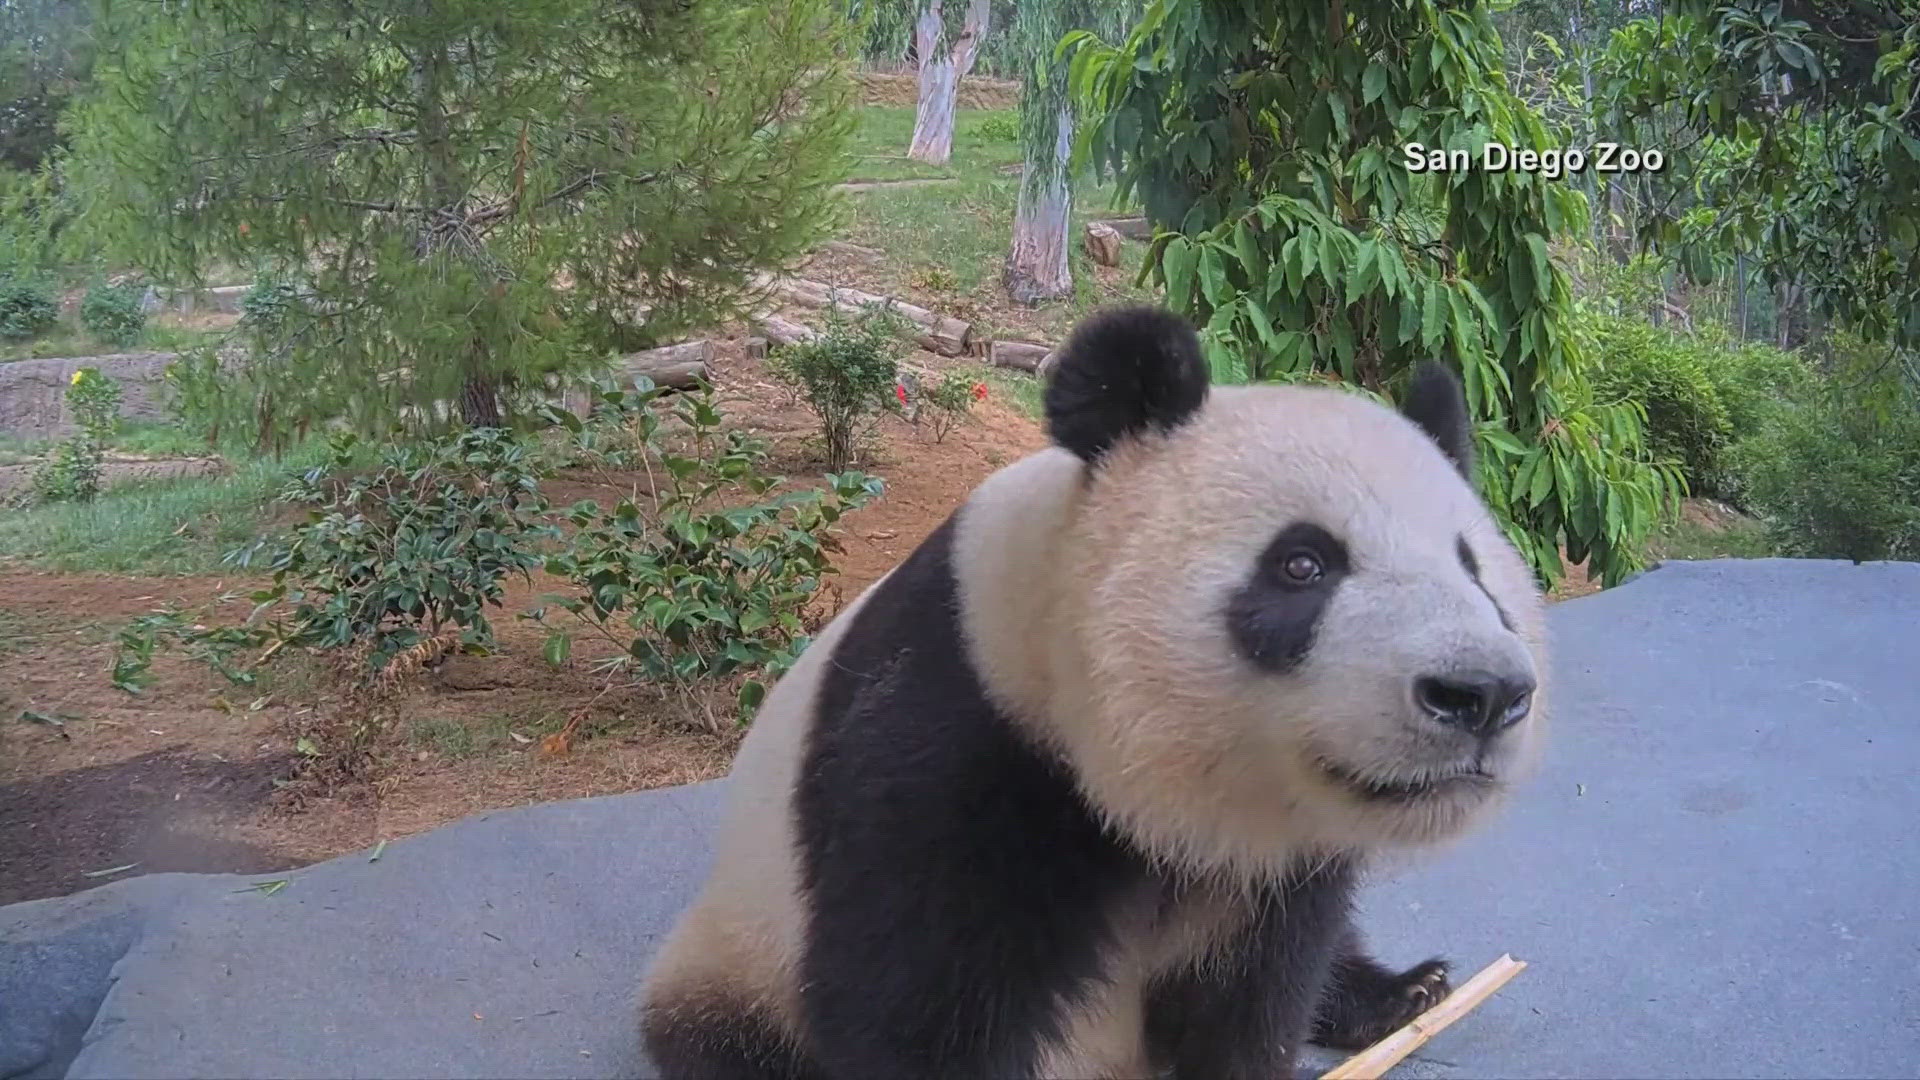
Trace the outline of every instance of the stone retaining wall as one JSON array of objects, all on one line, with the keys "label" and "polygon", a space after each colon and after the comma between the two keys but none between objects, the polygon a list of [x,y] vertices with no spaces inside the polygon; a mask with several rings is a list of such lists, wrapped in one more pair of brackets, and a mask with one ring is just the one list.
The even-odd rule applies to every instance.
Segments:
[{"label": "stone retaining wall", "polygon": [[29,440],[64,438],[76,429],[64,398],[76,370],[92,366],[120,385],[122,420],[163,420],[169,415],[165,368],[178,354],[167,352],[144,352],[87,357],[40,359],[0,363],[0,435]]}]

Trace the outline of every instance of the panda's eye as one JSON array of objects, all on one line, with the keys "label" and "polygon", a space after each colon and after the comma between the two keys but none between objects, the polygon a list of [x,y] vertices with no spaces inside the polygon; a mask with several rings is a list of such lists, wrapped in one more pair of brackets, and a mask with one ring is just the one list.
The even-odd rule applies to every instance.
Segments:
[{"label": "panda's eye", "polygon": [[1283,574],[1291,582],[1299,584],[1310,583],[1320,578],[1324,571],[1320,560],[1311,553],[1303,550],[1291,553],[1282,565]]}]

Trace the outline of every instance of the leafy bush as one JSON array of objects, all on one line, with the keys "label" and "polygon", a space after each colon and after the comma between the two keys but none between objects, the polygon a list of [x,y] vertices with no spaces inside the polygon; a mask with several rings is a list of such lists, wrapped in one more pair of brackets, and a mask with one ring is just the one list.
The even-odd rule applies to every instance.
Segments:
[{"label": "leafy bush", "polygon": [[38,280],[25,276],[0,276],[0,339],[23,341],[37,336],[54,327],[59,322],[59,308],[53,291]]},{"label": "leafy bush", "polygon": [[831,311],[822,332],[815,340],[781,349],[771,360],[776,375],[796,386],[821,423],[825,457],[829,468],[842,469],[852,461],[856,441],[863,423],[886,407],[897,376],[897,316],[882,310],[870,311],[859,317],[851,318]]},{"label": "leafy bush", "polygon": [[1878,402],[1864,400],[1858,388],[1831,385],[1799,402],[1776,408],[1757,431],[1736,443],[1731,455],[1750,508],[1761,516],[1780,551],[1788,556],[1868,560],[1920,558],[1920,407],[1911,393],[1885,394]]},{"label": "leafy bush", "polygon": [[[484,608],[502,604],[504,578],[516,572],[526,579],[539,563],[538,542],[558,532],[545,522],[548,507],[537,491],[539,476],[524,448],[506,431],[477,428],[430,442],[382,447],[374,470],[354,476],[363,451],[351,433],[333,437],[326,462],[293,478],[279,498],[308,509],[308,519],[284,538],[262,539],[227,556],[227,564],[244,571],[264,562],[273,572],[273,586],[247,595],[257,605],[243,625],[206,627],[169,608],[136,620],[121,631],[111,671],[114,685],[135,694],[151,681],[150,663],[161,646],[177,646],[237,684],[253,685],[259,667],[290,646],[324,649],[347,682],[345,698],[335,708],[305,712],[295,735],[309,777],[327,782],[363,776],[391,719],[387,694],[409,676],[450,651],[486,652],[495,640]],[[244,664],[240,653],[265,648]]]},{"label": "leafy bush", "polygon": [[936,443],[942,442],[947,434],[967,418],[974,403],[987,397],[988,389],[985,383],[967,379],[955,373],[948,373],[920,392],[921,401],[929,409],[928,422]]},{"label": "leafy bush", "polygon": [[244,569],[262,558],[273,571],[275,586],[252,597],[261,604],[291,604],[294,642],[326,648],[358,646],[368,650],[368,670],[377,672],[401,651],[452,633],[463,649],[486,650],[494,639],[484,608],[500,605],[504,579],[511,573],[526,579],[541,560],[535,545],[556,531],[542,521],[548,506],[538,491],[539,476],[525,449],[511,434],[497,429],[473,429],[430,442],[383,447],[377,470],[341,481],[355,460],[358,438],[346,432],[333,437],[329,465],[298,476],[280,498],[309,509],[309,518],[284,541],[263,541],[230,556],[229,562]]},{"label": "leafy bush", "polygon": [[118,384],[90,366],[74,371],[65,398],[78,430],[71,436],[57,445],[35,475],[33,483],[34,498],[39,502],[91,501],[99,492],[105,451],[118,426],[121,392]]},{"label": "leafy bush", "polygon": [[262,274],[242,295],[239,302],[242,324],[252,330],[270,334],[282,327],[289,316],[296,311],[300,302],[300,289],[296,282],[274,275]]},{"label": "leafy bush", "polygon": [[975,129],[975,134],[984,139],[1009,142],[1018,141],[1020,137],[1020,122],[1017,110],[993,111],[980,120]]},{"label": "leafy bush", "polygon": [[1646,410],[1646,443],[1656,457],[1678,462],[1690,486],[1698,492],[1717,492],[1725,472],[1720,456],[1735,431],[1720,389],[1710,371],[1719,358],[1719,350],[1697,338],[1656,327],[1637,317],[1585,314],[1577,324],[1586,341],[1591,377],[1598,395],[1633,400]]},{"label": "leafy bush", "polygon": [[[614,412],[636,418],[642,444],[658,462],[655,490],[604,509],[591,500],[575,504],[567,513],[577,530],[566,550],[547,559],[547,572],[570,581],[580,593],[550,599],[621,651],[610,667],[633,669],[698,704],[698,689],[745,674],[736,696],[742,720],[751,715],[765,693],[760,674],[778,675],[805,646],[803,615],[829,568],[827,531],[845,511],[862,505],[880,491],[878,480],[856,473],[828,475],[829,487],[767,497],[779,481],[762,473],[767,447],[735,430],[722,433],[710,393],[678,396],[671,413],[686,429],[685,452],[675,451],[662,436],[660,416],[646,407],[660,392],[642,383],[634,392],[601,391]],[[544,652],[557,664],[571,653],[572,635],[549,624],[544,606],[528,615],[551,630]],[[555,409],[556,417],[577,433],[587,429],[577,418]],[[709,709],[705,723],[716,728],[719,722]]]},{"label": "leafy bush", "polygon": [[129,282],[115,285],[100,283],[89,288],[82,300],[79,313],[82,325],[103,342],[119,346],[129,346],[140,340],[145,329],[146,315],[141,306],[144,286]]}]

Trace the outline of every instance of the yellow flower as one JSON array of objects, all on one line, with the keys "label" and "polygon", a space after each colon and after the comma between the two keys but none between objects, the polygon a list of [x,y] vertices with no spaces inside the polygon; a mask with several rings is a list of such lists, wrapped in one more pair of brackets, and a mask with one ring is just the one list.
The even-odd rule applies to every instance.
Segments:
[{"label": "yellow flower", "polygon": [[70,381],[71,385],[80,385],[85,373],[84,370],[76,370]]}]

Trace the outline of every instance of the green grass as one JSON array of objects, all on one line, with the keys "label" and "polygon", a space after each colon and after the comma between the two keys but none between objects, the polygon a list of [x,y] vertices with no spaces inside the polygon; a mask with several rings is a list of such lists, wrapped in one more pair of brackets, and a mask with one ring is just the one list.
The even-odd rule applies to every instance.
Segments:
[{"label": "green grass", "polygon": [[1648,554],[1657,559],[1686,560],[1769,558],[1778,555],[1762,523],[1744,518],[1723,527],[1711,527],[1684,519],[1661,527],[1647,542]]},{"label": "green grass", "polygon": [[936,166],[910,159],[905,155],[911,140],[915,115],[914,108],[870,106],[858,110],[858,123],[849,147],[848,181],[952,178],[1021,161],[1021,152],[1016,140],[985,136],[980,130],[992,116],[1017,116],[1010,111],[961,110],[957,113],[953,156],[946,165]]},{"label": "green grass", "polygon": [[203,344],[209,344],[226,333],[219,330],[202,330],[163,326],[148,326],[139,341],[132,344],[117,344],[104,341],[64,320],[45,334],[24,342],[0,342],[0,362],[34,359],[71,358],[138,352],[176,352]]},{"label": "green grass", "polygon": [[274,501],[289,471],[322,463],[327,452],[324,440],[315,439],[278,461],[268,458],[243,462],[228,476],[184,477],[131,482],[108,490],[90,504],[54,504],[0,515],[0,557],[62,572],[102,572],[157,575],[218,572],[221,555],[256,538],[278,506]]},{"label": "green grass", "polygon": [[989,365],[979,365],[966,369],[971,376],[987,383],[994,395],[1004,402],[1010,402],[1022,415],[1039,422],[1044,417],[1043,398],[1044,387],[1039,380],[1027,374]]},{"label": "green grass", "polygon": [[[109,453],[154,457],[206,457],[212,452],[204,438],[172,423],[149,421],[123,421],[108,447]],[[42,457],[56,444],[57,440],[28,440],[0,435],[0,465],[31,463]]]},{"label": "green grass", "polygon": [[509,750],[528,744],[513,739],[514,733],[530,740],[536,740],[554,728],[553,717],[542,718],[499,711],[461,717],[433,716],[416,718],[409,724],[409,733],[415,744],[430,749],[447,759],[457,761],[469,759],[481,754]]},{"label": "green grass", "polygon": [[[1017,140],[1004,134],[1011,111],[962,110],[958,115],[952,159],[939,169],[904,158],[913,122],[912,108],[875,107],[861,109],[849,176],[855,179],[951,178],[951,183],[866,190],[848,195],[847,239],[885,251],[891,264],[910,279],[939,281],[938,289],[991,308],[1004,305],[1000,275],[1010,236],[1021,177],[1004,169],[1022,158]],[[1073,227],[1076,297],[1040,310],[1040,320],[1059,333],[1094,306],[1116,299],[1097,290],[1078,239],[1087,217],[1112,214],[1112,188],[1088,177],[1076,183]],[[1138,270],[1145,246],[1128,242],[1123,248],[1123,269],[1129,282]],[[995,331],[990,315],[975,331],[990,337]]]}]

